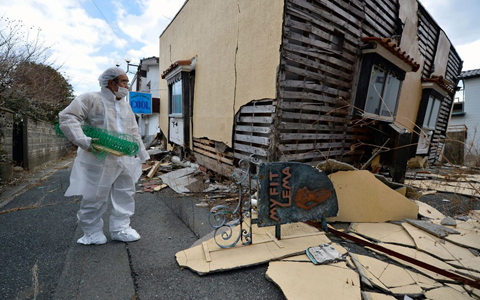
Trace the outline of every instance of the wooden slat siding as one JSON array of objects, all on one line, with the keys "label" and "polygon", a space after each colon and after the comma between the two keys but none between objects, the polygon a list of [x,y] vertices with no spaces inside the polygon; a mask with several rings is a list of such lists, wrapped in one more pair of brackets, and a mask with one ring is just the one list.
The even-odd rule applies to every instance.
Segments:
[{"label": "wooden slat siding", "polygon": [[198,149],[209,152],[212,156],[210,157],[216,158],[214,157],[218,156],[222,158],[230,158],[230,162],[231,162],[231,158],[233,158],[233,152],[226,151],[223,153],[218,152],[215,148],[213,144],[213,146],[198,142],[194,140],[194,147],[196,147],[195,151]]},{"label": "wooden slat siding", "polygon": [[[355,134],[347,136],[348,109],[344,107],[347,103],[341,99],[350,99],[353,76],[360,46],[361,26],[364,16],[362,4],[358,1],[338,1],[316,0],[312,3],[302,0],[292,0],[287,3],[285,22],[285,30],[282,55],[281,68],[284,78],[298,78],[279,82],[279,123],[277,128],[279,141],[278,160],[310,161],[315,160],[320,161],[325,159],[308,153],[315,149],[330,150],[330,157],[340,158],[342,154],[347,153],[352,142],[356,138]],[[342,51],[334,50],[331,45],[334,36],[338,31],[345,35]],[[350,8],[353,13],[348,12]]]},{"label": "wooden slat siding", "polygon": [[[438,148],[438,151],[431,151],[429,158],[429,162],[432,163],[441,159],[440,155],[443,145],[442,141],[445,139],[446,130],[448,126],[448,117],[445,118],[441,118],[437,121],[436,128],[432,136],[432,141],[433,145],[430,149]],[[440,110],[446,110],[450,109],[452,105],[452,101],[450,97],[446,97],[442,102]]]},{"label": "wooden slat siding", "polygon": [[222,153],[221,153],[215,149],[215,142],[205,138],[193,138],[193,154],[197,161],[197,163],[207,168],[225,176],[230,176],[233,171],[233,165],[234,163],[232,150],[228,149]]},{"label": "wooden slat siding", "polygon": [[[327,77],[332,75],[336,77],[344,78],[348,80],[349,79],[351,80],[353,75],[348,73],[341,70],[336,69],[332,67],[327,66],[323,63],[320,63],[305,57],[303,57],[294,53],[290,52],[285,52],[284,54],[284,58],[291,61],[296,63],[305,65],[306,63],[308,67],[309,67],[317,69],[320,71],[328,73]],[[312,41],[313,45],[315,41]],[[308,39],[304,40],[307,41]]]},{"label": "wooden slat siding", "polygon": [[[329,132],[332,130],[332,127],[327,125],[323,125],[318,123],[293,123],[283,122],[279,124],[278,129],[300,130],[304,131],[308,131],[312,130],[316,131]],[[339,125],[335,128],[340,131],[348,129],[347,128],[347,126],[346,126]]]},{"label": "wooden slat siding", "polygon": [[316,80],[321,80],[325,82],[325,84],[336,85],[339,89],[343,89],[348,90],[350,83],[347,83],[340,80],[334,79],[336,78],[329,77],[323,74],[315,73],[311,71],[305,70],[300,69],[296,67],[288,65],[285,65],[285,71],[293,74]]},{"label": "wooden slat siding", "polygon": [[242,132],[255,133],[259,133],[268,134],[272,132],[272,129],[269,127],[260,127],[246,126],[238,125],[235,128],[237,133],[238,132]]},{"label": "wooden slat siding", "polygon": [[[317,101],[320,103],[325,103],[336,104],[340,103],[338,97],[332,97],[325,95],[318,94],[309,92],[305,92],[301,91],[300,92],[294,91],[285,91],[281,89],[280,92],[280,96],[283,99],[300,100]],[[343,103],[339,104],[345,105],[344,101]]]},{"label": "wooden slat siding", "polygon": [[231,149],[227,149],[226,151],[222,153],[216,150],[215,147],[215,142],[211,140],[203,138],[193,138],[194,148],[193,150],[196,151],[196,149],[200,149],[204,151],[208,151],[212,156],[213,157],[218,155],[218,156],[232,160],[233,156],[233,153]]},{"label": "wooden slat siding", "polygon": [[234,145],[234,149],[237,151],[241,151],[246,153],[255,154],[262,157],[267,157],[268,155],[268,150],[264,148],[262,148],[251,146],[246,145],[238,143],[235,143]]},{"label": "wooden slat siding", "polygon": [[242,141],[254,144],[256,144],[268,146],[269,144],[269,138],[265,137],[254,136],[250,135],[245,135],[235,133],[234,140],[237,141]]},{"label": "wooden slat siding", "polygon": [[[294,28],[305,33],[311,33],[329,42],[324,43],[319,42],[317,46],[320,48],[325,48],[329,53],[336,52],[340,51],[333,51],[330,47],[329,41],[330,41],[331,37],[331,33],[325,30],[323,30],[312,25],[307,24],[295,21],[288,17],[284,25],[290,28]],[[353,45],[346,43],[343,49],[355,55],[357,48]],[[295,39],[287,34],[287,37]],[[351,59],[355,59],[354,55]]]},{"label": "wooden slat siding", "polygon": [[211,158],[212,159],[216,160],[217,162],[221,162],[226,164],[229,165],[233,165],[233,160],[230,160],[219,155],[212,154],[211,152],[203,150],[197,147],[194,151],[196,153],[198,153]]},{"label": "wooden slat siding", "polygon": [[193,152],[194,156],[198,164],[216,172],[217,173],[222,175],[226,177],[230,177],[233,172],[235,168],[234,166],[227,164],[223,163],[219,163],[218,161],[207,156],[201,154],[197,152]]},{"label": "wooden slat siding", "polygon": [[[382,5],[383,3],[380,1],[374,1],[376,2],[365,0],[365,20],[371,27],[375,28],[376,32],[380,34],[379,36],[385,37],[394,36],[395,30],[396,8],[393,12],[389,7]],[[391,15],[385,13],[387,10]]]},{"label": "wooden slat siding", "polygon": [[306,153],[292,154],[286,154],[282,155],[282,160],[289,161],[302,161],[316,159],[326,160],[327,159],[331,159],[337,156],[340,156],[346,152],[342,149],[343,150],[323,151],[318,150],[314,151],[311,151]]},{"label": "wooden slat siding", "polygon": [[[345,62],[341,59],[336,58],[331,55],[339,52],[331,52],[323,50],[313,48],[308,46],[304,46],[292,44],[288,44],[284,45],[284,49],[292,52],[298,54],[305,55],[334,64],[341,68],[346,72],[349,73],[353,71],[351,62]],[[323,80],[331,79],[325,76],[326,78]],[[341,84],[342,84],[342,81],[337,81]]]},{"label": "wooden slat siding", "polygon": [[445,78],[449,81],[456,84],[458,80],[458,74],[460,74],[463,66],[463,64],[458,54],[452,46],[450,49],[449,58],[447,66],[447,73]]},{"label": "wooden slat siding", "polygon": [[330,114],[341,115],[345,115],[348,113],[347,109],[343,108],[337,108],[329,106],[327,106],[315,103],[301,102],[282,102],[280,105],[281,108],[288,109],[300,109],[312,111],[324,112]]},{"label": "wooden slat siding", "polygon": [[[337,55],[344,57],[344,58],[350,60],[348,61],[353,62],[356,60],[356,56],[354,54],[348,53],[348,50],[351,50],[352,53],[356,53],[353,51],[355,50],[352,46],[346,45],[347,49],[342,53],[339,52],[332,49],[331,48],[329,43],[324,42],[317,40],[312,40],[311,38],[303,36],[291,30],[286,30],[285,35],[285,37],[298,42],[307,43],[313,46],[315,46],[322,50],[330,51],[333,53],[337,52]],[[305,31],[307,33],[316,34],[311,32]]]},{"label": "wooden slat siding", "polygon": [[299,112],[297,113],[286,112],[282,112],[281,117],[282,117],[282,121],[285,120],[293,120],[291,119],[300,120],[308,120],[323,121],[334,122],[342,124],[346,123],[345,122],[345,118],[328,116],[315,114],[311,114]]},{"label": "wooden slat siding", "polygon": [[[324,7],[319,7],[309,3],[305,0],[288,0],[289,2],[299,6],[300,7],[305,9],[311,13],[315,14],[322,19],[328,22],[332,25],[336,27],[343,28],[351,32],[356,36],[361,36],[361,22],[356,20],[355,25],[350,24],[348,20],[343,19],[344,15],[337,16]],[[330,2],[328,0],[318,0],[314,3],[319,5]]]},{"label": "wooden slat siding", "polygon": [[[330,32],[334,32],[334,30],[339,28],[328,23],[328,21],[321,20],[313,17],[307,13],[302,11],[288,3],[287,6],[287,17],[296,18],[301,18],[304,22],[308,22],[316,25]],[[345,42],[355,46],[359,43],[358,39],[359,35],[354,35],[347,31],[344,31],[345,37]]]},{"label": "wooden slat siding", "polygon": [[279,149],[284,152],[289,151],[295,151],[302,150],[300,151],[311,150],[319,149],[340,148],[344,148],[344,147],[343,143],[321,143],[319,144],[308,143],[304,144],[294,144],[296,145],[288,144],[281,144],[279,145]]},{"label": "wooden slat siding", "polygon": [[345,139],[349,139],[353,140],[357,137],[352,135],[334,134],[318,134],[296,133],[280,133],[280,138],[282,141],[293,140],[324,140]]},{"label": "wooden slat siding", "polygon": [[[271,136],[273,133],[273,127],[274,117],[276,113],[276,101],[271,100],[254,101],[241,107],[235,118],[234,137],[234,157],[237,159],[249,158],[253,154],[257,157],[265,161],[268,160],[269,154],[268,150],[271,143]],[[263,122],[258,122],[260,118]]]},{"label": "wooden slat siding", "polygon": [[241,116],[240,118],[240,122],[245,123],[257,123],[270,124],[273,122],[273,118],[271,117],[255,117],[245,116]]},{"label": "wooden slat siding", "polygon": [[418,13],[419,21],[418,34],[420,50],[422,55],[425,59],[424,63],[424,67],[422,71],[422,76],[425,78],[429,78],[433,67],[435,55],[435,51],[439,36],[439,28],[429,16],[427,12],[423,8],[420,4],[419,7]]},{"label": "wooden slat siding", "polygon": [[346,92],[333,88],[328,87],[320,84],[316,84],[311,81],[306,81],[288,80],[280,83],[280,87],[291,88],[301,88],[309,90],[313,90],[319,92],[327,93],[332,95],[335,96],[340,96],[345,98],[349,98],[350,94],[350,93]]},{"label": "wooden slat siding", "polygon": [[246,106],[242,108],[242,113],[271,113],[275,112],[275,107],[272,105],[266,105],[262,106]]}]

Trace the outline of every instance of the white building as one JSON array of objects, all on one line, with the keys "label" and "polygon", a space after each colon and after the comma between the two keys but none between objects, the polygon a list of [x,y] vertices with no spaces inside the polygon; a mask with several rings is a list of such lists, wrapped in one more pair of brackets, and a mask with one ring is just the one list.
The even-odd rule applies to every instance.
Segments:
[{"label": "white building", "polygon": [[475,69],[462,72],[459,78],[461,81],[459,85],[463,86],[455,100],[451,118],[449,124],[450,128],[466,127],[467,132],[465,152],[467,162],[469,156],[476,156],[480,155],[480,69]]},{"label": "white building", "polygon": [[159,58],[154,56],[152,57],[141,59],[134,77],[132,81],[132,86],[131,90],[133,91],[150,94],[152,99],[152,114],[137,114],[140,133],[146,146],[150,144],[159,130],[159,107],[160,103],[159,94]]}]

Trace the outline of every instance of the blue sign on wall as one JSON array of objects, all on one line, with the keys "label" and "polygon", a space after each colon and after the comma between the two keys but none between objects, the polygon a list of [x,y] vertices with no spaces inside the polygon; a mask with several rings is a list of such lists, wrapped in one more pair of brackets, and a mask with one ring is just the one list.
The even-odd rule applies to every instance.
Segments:
[{"label": "blue sign on wall", "polygon": [[151,94],[147,93],[134,92],[130,91],[129,94],[130,104],[132,109],[134,113],[145,114],[152,114],[152,99]]}]

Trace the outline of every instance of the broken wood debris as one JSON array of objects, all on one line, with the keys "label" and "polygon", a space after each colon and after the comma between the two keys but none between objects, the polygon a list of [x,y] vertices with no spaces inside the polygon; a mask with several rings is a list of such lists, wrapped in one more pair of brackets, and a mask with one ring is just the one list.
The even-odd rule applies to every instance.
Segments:
[{"label": "broken wood debris", "polygon": [[[327,221],[352,223],[347,230],[359,234],[363,242],[374,246],[364,246],[369,255],[360,255],[350,251],[344,262],[314,265],[306,254],[306,249],[330,242],[330,234],[322,234],[303,228],[293,234],[283,229],[293,224],[282,224],[282,240],[275,238],[273,228],[253,226],[253,245],[238,245],[229,249],[219,248],[214,239],[206,241],[195,247],[176,253],[177,263],[201,275],[270,262],[266,277],[277,285],[288,299],[317,298],[316,293],[302,286],[297,279],[307,282],[300,274],[330,274],[335,270],[340,274],[336,283],[329,283],[329,287],[337,286],[346,289],[345,284],[356,285],[358,289],[344,299],[391,299],[387,297],[443,299],[436,294],[443,291],[470,299],[478,293],[480,285],[480,258],[478,254],[480,240],[478,226],[480,212],[476,211],[457,220],[450,218],[431,206],[418,200],[413,201],[409,199],[416,191],[414,187],[389,182],[385,177],[330,163],[330,175],[339,199],[339,215]],[[195,177],[202,173],[199,168],[193,171],[186,167],[159,176],[180,193],[188,192],[181,188],[196,186]],[[205,195],[202,202],[208,207],[212,201],[226,203],[233,199],[229,185],[213,183],[203,180],[208,185],[201,191],[215,194]],[[456,177],[429,173],[425,170],[416,177],[428,180],[455,182]],[[368,286],[381,291],[385,294],[373,293]],[[349,169],[349,171],[339,171],[334,168]],[[330,232],[340,232],[329,226]],[[344,274],[356,274],[357,279]],[[376,251],[377,258],[372,257]]]}]

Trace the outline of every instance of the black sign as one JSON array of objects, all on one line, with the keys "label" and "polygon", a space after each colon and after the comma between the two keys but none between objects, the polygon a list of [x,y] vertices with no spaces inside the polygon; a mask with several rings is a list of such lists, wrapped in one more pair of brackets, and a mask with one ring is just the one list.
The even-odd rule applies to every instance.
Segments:
[{"label": "black sign", "polygon": [[279,162],[277,163],[264,163],[259,165],[258,218],[259,226],[270,226],[294,222],[300,222],[314,220],[318,220],[324,217],[332,217],[337,215],[338,209],[337,197],[332,183],[326,174],[310,165],[299,163]]}]

